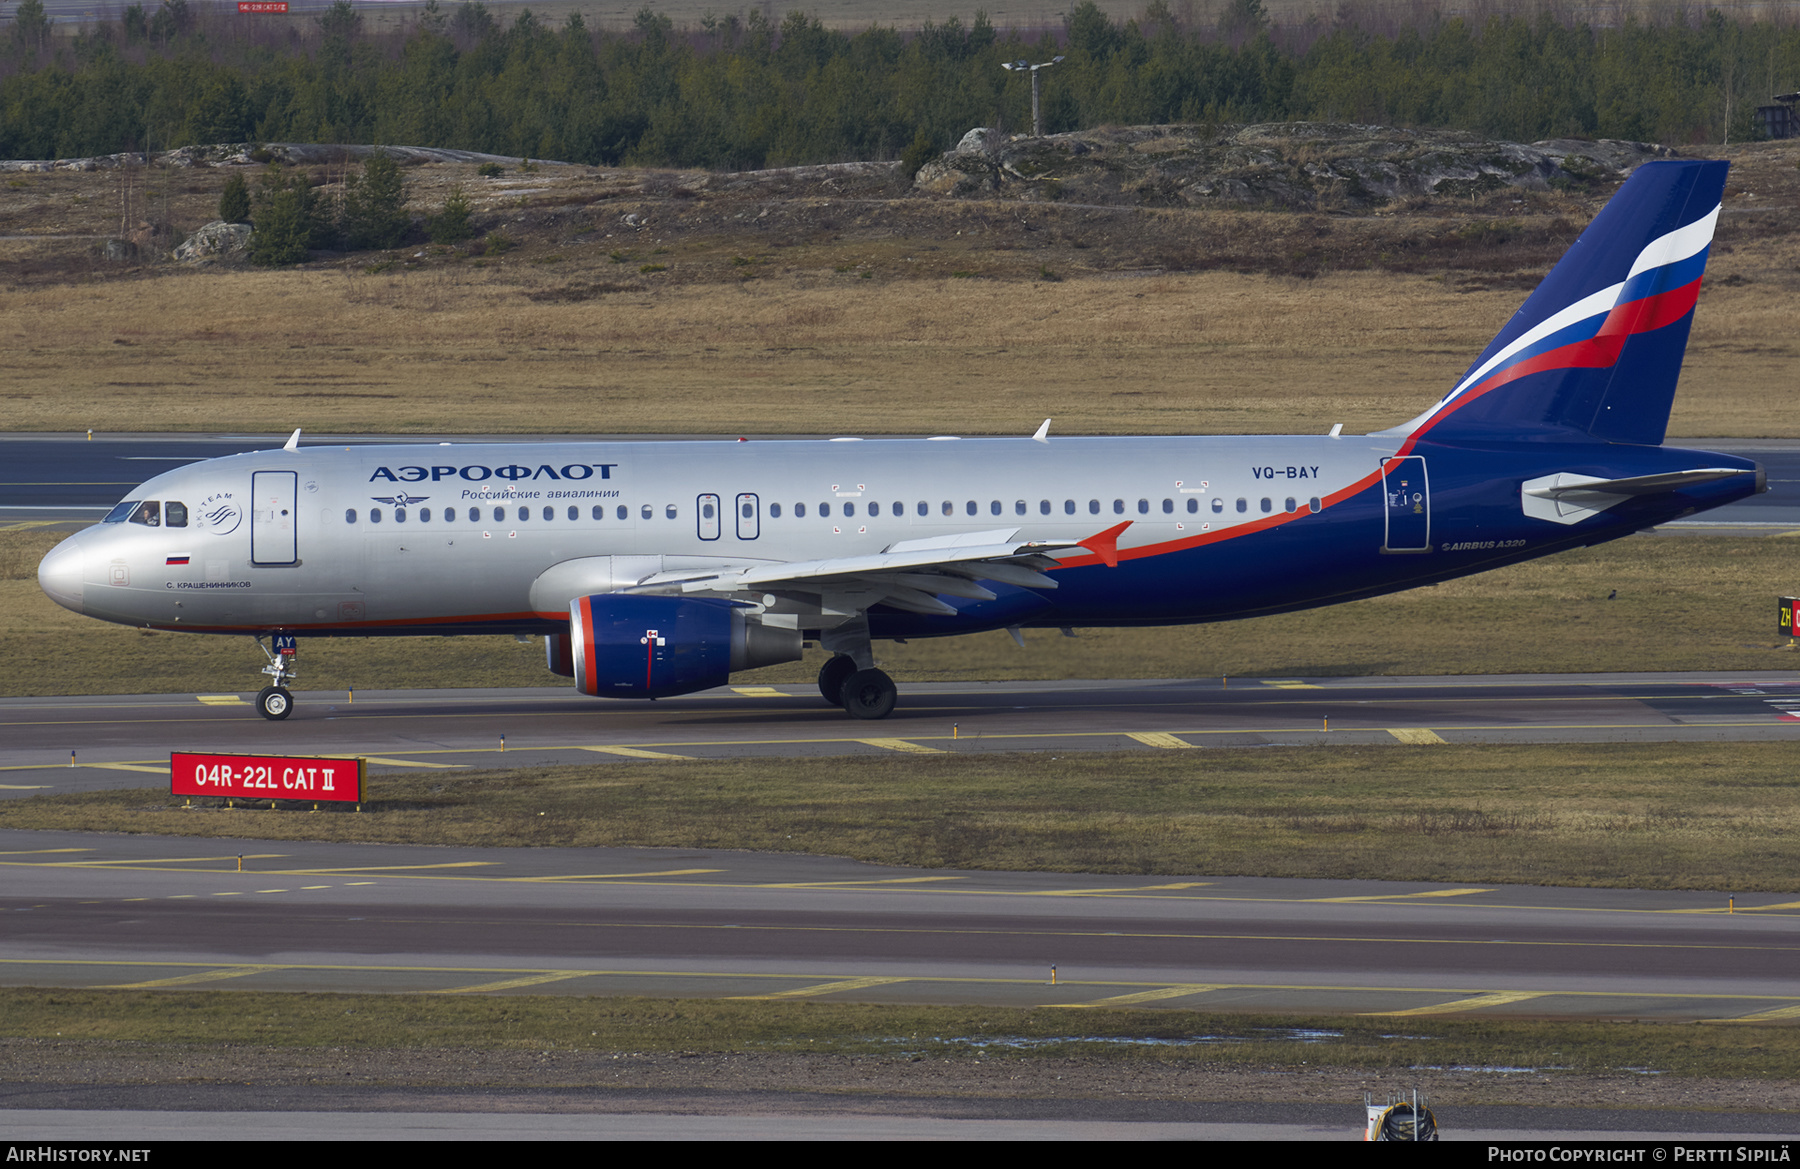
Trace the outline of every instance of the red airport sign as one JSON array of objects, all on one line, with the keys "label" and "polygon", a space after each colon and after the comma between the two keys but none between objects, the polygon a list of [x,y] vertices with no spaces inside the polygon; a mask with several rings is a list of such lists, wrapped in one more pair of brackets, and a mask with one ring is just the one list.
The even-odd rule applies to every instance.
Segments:
[{"label": "red airport sign", "polygon": [[288,0],[237,0],[237,11],[241,14],[287,14],[289,10]]},{"label": "red airport sign", "polygon": [[173,795],[361,803],[365,764],[362,759],[190,753],[171,753],[171,790]]}]

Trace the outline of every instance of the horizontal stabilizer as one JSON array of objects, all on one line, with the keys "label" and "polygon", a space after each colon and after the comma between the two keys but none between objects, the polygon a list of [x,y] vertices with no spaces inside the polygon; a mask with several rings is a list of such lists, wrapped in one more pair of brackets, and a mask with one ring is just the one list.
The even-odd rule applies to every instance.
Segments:
[{"label": "horizontal stabilizer", "polygon": [[1630,498],[1668,493],[1699,484],[1757,472],[1744,468],[1702,468],[1611,480],[1585,475],[1563,472],[1527,481],[1521,485],[1522,507],[1527,516],[1563,524],[1574,524]]}]

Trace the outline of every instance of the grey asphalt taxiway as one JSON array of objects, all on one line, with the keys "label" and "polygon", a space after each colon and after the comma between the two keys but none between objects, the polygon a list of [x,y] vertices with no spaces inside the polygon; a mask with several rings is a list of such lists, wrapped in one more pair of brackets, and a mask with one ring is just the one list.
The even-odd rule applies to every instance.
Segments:
[{"label": "grey asphalt taxiway", "polygon": [[893,717],[858,723],[822,701],[812,684],[729,687],[657,702],[601,702],[561,688],[300,693],[292,717],[274,724],[256,715],[252,692],[0,699],[0,798],[167,783],[171,751],[363,756],[371,774],[417,769],[484,769],[628,760],[1105,750],[1170,750],[1277,745],[1730,741],[1800,740],[1800,672],[1359,678],[1211,679],[906,685]]},{"label": "grey asphalt taxiway", "polygon": [[1480,1013],[1505,1016],[1757,1021],[1800,1018],[1800,902],[1785,894],[1727,899],[1726,894],[1216,877],[1136,877],[902,869],[820,857],[704,850],[452,848],[0,831],[0,981],[9,985],[507,994],[641,995],[1077,1007],[1174,1006],[1233,1011],[1364,1013],[1409,1017]]}]

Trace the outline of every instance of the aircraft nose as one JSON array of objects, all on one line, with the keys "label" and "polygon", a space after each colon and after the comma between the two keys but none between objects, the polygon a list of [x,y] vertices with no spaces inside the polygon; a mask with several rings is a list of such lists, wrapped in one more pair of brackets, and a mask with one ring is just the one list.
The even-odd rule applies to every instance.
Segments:
[{"label": "aircraft nose", "polygon": [[38,576],[41,589],[58,604],[77,613],[82,612],[83,598],[83,553],[77,540],[71,538],[54,547],[41,561]]}]

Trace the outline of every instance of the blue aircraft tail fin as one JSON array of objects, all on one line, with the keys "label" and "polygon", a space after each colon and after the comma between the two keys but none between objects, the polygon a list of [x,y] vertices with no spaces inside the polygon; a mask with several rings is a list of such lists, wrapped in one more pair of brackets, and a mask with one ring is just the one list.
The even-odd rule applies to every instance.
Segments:
[{"label": "blue aircraft tail fin", "polygon": [[1454,387],[1435,407],[1392,433],[1451,440],[1507,438],[1579,439],[1657,445],[1663,440],[1723,192],[1727,162],[1649,162],[1636,170]]}]

